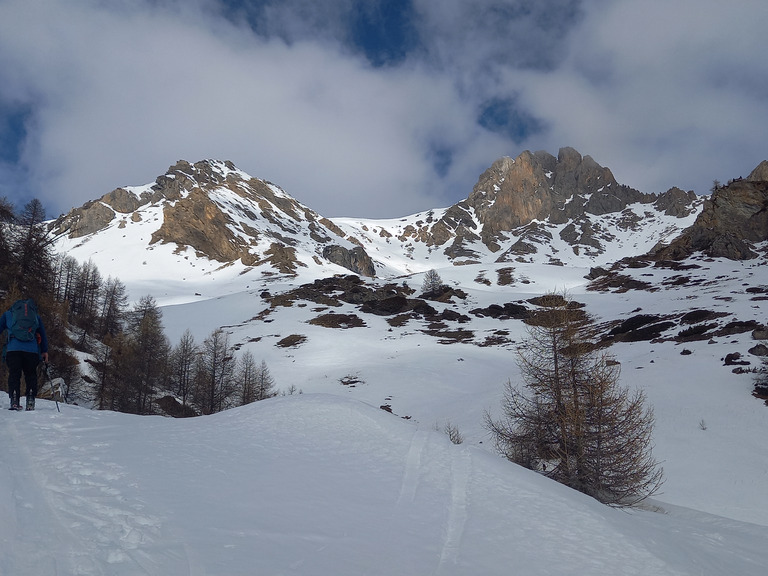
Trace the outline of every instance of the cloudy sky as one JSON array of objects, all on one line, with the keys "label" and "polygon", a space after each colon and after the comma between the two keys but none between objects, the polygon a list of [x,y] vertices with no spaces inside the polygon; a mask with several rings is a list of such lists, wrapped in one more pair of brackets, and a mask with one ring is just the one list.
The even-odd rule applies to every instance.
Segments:
[{"label": "cloudy sky", "polygon": [[646,192],[662,192],[674,185],[706,194],[713,180],[744,176],[768,155],[768,1],[757,0],[322,0],[0,0],[0,195],[20,203],[37,196],[53,217],[120,186],[148,184],[181,158],[192,162],[208,158],[230,160],[250,174],[271,181],[325,216],[397,217],[465,199],[478,177],[496,158],[541,149],[554,153],[569,145],[613,170],[617,180]]}]

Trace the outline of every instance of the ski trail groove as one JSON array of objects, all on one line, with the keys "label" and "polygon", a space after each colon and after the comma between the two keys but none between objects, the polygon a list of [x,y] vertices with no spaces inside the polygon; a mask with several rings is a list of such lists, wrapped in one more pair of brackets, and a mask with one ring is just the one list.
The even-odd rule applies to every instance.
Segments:
[{"label": "ski trail groove", "polygon": [[450,509],[448,518],[445,538],[437,570],[437,574],[441,573],[447,564],[457,564],[464,530],[468,517],[469,495],[469,485],[471,474],[471,453],[465,448],[453,453],[451,463],[451,492]]},{"label": "ski trail groove", "polygon": [[[15,574],[44,574],[54,576],[96,576],[113,575],[150,576],[191,575],[190,560],[184,545],[163,529],[162,519],[154,513],[135,488],[138,484],[126,482],[126,470],[111,457],[112,442],[98,438],[99,430],[73,427],[70,422],[42,409],[24,415],[24,420],[5,419],[0,425],[0,433],[6,438],[8,446],[0,462],[0,475],[7,467],[13,488],[15,508],[13,531],[22,536],[21,542],[30,542],[30,550],[23,546],[0,557],[0,576]],[[44,533],[34,533],[34,526],[46,526]],[[30,436],[43,439],[33,445],[29,440]],[[162,554],[155,554],[156,549],[164,549]]]},{"label": "ski trail groove", "polygon": [[[76,574],[86,576],[104,576],[105,572],[100,564],[95,560],[91,543],[77,536],[72,526],[63,519],[51,493],[47,488],[44,476],[32,458],[29,444],[19,427],[31,425],[30,421],[22,422],[5,421],[4,426],[6,445],[5,453],[9,466],[16,512],[12,529],[21,536],[18,540],[29,545],[23,545],[11,550],[5,550],[0,574],[50,574],[54,576]],[[45,532],[39,532],[38,526],[45,526]],[[25,415],[28,421],[35,416]],[[46,546],[40,547],[42,541]]]},{"label": "ski trail groove", "polygon": [[429,436],[428,432],[417,430],[413,435],[406,459],[404,473],[400,491],[397,502],[398,507],[414,501],[419,482],[422,453],[426,445]]}]

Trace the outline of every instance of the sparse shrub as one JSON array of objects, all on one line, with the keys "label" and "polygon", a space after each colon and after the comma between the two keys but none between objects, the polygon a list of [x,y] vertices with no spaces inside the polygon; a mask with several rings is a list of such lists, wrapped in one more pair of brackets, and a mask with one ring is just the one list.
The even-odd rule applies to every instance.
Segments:
[{"label": "sparse shrub", "polygon": [[286,390],[282,392],[282,396],[298,394],[303,394],[303,391],[299,389],[293,384],[291,384]]},{"label": "sparse shrub", "polygon": [[355,387],[359,384],[365,384],[365,382],[360,376],[358,372],[353,374],[348,374],[339,379],[339,381],[342,385],[350,387]]},{"label": "sparse shrub", "polygon": [[444,433],[449,437],[450,441],[454,444],[459,445],[463,443],[464,439],[457,425],[455,425],[447,421],[443,429]]}]

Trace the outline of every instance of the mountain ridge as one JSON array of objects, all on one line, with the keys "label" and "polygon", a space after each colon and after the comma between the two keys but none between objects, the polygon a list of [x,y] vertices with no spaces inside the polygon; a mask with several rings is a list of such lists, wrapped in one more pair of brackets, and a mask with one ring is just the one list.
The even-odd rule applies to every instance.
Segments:
[{"label": "mountain ridge", "polygon": [[[192,164],[182,159],[149,185],[118,188],[72,211],[51,223],[52,231],[66,239],[61,245],[82,261],[94,255],[84,246],[110,228],[152,223],[142,238],[149,258],[155,246],[170,245],[180,254],[190,249],[196,258],[205,258],[223,267],[237,264],[246,272],[258,269],[263,274],[299,275],[303,270],[313,276],[350,271],[368,277],[389,277],[417,272],[436,266],[535,261],[555,264],[604,265],[628,256],[654,254],[659,258],[680,258],[698,249],[736,259],[754,256],[753,245],[768,237],[759,213],[766,202],[762,178],[768,174],[768,161],[758,166],[748,178],[736,180],[704,197],[674,187],[662,194],[644,193],[617,182],[610,170],[571,148],[561,148],[557,157],[543,151],[524,151],[516,158],[504,157],[495,161],[479,178],[468,197],[447,208],[435,209],[397,219],[330,218],[322,216],[271,182],[250,176],[229,161],[205,160]],[[746,201],[757,207],[745,232],[738,227],[747,214],[737,206]],[[718,242],[719,226],[729,227],[729,242]],[[695,239],[685,240],[684,232],[693,228]],[[697,229],[694,225],[697,218],[704,218]],[[695,233],[708,228],[715,232]]]}]

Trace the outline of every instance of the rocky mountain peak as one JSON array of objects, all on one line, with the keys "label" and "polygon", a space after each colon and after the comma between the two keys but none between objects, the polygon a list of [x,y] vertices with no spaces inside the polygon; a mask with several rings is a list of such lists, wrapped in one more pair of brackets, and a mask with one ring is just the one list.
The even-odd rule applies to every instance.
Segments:
[{"label": "rocky mountain peak", "polygon": [[601,166],[589,156],[584,157],[573,148],[561,148],[557,158],[544,151],[534,152],[524,151],[516,159],[504,158],[496,161],[479,179],[467,201],[468,205],[473,208],[486,229],[484,240],[492,241],[497,233],[538,220],[548,219],[553,223],[563,223],[586,212],[598,215],[620,210],[630,203],[649,199],[650,197],[628,187],[620,186],[609,169]]},{"label": "rocky mountain peak", "polygon": [[768,181],[768,160],[764,160],[751,172],[747,179],[747,180],[752,181]]},{"label": "rocky mountain peak", "polygon": [[677,260],[685,258],[696,252],[701,252],[711,257],[723,257],[735,260],[745,260],[757,257],[755,244],[768,240],[768,161],[763,161],[755,168],[747,179],[740,178],[731,181],[725,186],[718,187],[704,203],[702,211],[692,226],[684,231],[673,243],[653,253],[656,258]]},{"label": "rocky mountain peak", "polygon": [[558,235],[576,251],[584,249],[593,254],[601,254],[615,235],[598,230],[594,219],[613,214],[619,215],[613,225],[623,230],[636,228],[644,216],[642,211],[623,214],[629,206],[637,204],[649,205],[648,211],[682,219],[692,214],[700,203],[694,193],[674,188],[662,195],[646,194],[617,182],[611,170],[600,165],[591,156],[583,156],[571,147],[560,148],[557,158],[545,151],[524,151],[517,158],[503,157],[494,162],[480,177],[467,199],[453,206],[437,222],[430,222],[408,232],[415,238],[435,246],[447,245],[443,251],[453,259],[477,257],[477,249],[470,247],[479,240],[490,252],[502,252],[498,259],[505,261],[537,252],[537,245],[551,243],[554,228],[559,227]]},{"label": "rocky mountain peak", "polygon": [[151,231],[150,244],[176,244],[180,249],[191,248],[199,255],[225,264],[238,261],[247,266],[270,265],[282,273],[293,274],[298,267],[307,265],[297,253],[304,250],[306,259],[323,259],[350,269],[357,273],[370,276],[375,273],[372,261],[331,222],[295,200],[274,184],[252,177],[238,169],[229,161],[204,160],[193,164],[181,159],[149,186],[119,188],[70,212],[53,223],[55,233],[77,238],[93,235],[112,226],[125,227],[151,217],[161,223]]}]

